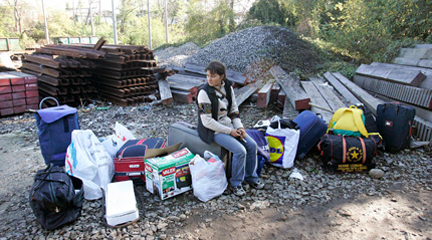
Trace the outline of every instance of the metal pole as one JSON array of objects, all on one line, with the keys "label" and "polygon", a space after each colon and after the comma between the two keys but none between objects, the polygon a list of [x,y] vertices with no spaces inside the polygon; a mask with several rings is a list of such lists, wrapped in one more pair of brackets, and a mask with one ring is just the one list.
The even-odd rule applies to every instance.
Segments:
[{"label": "metal pole", "polygon": [[148,12],[148,21],[149,37],[149,49],[152,49],[152,43],[151,28],[151,24],[150,9],[150,0],[147,0]]},{"label": "metal pole", "polygon": [[168,35],[168,22],[167,7],[167,0],[165,0],[165,30],[166,42],[167,44],[169,40]]},{"label": "metal pole", "polygon": [[43,13],[44,19],[45,31],[45,35],[47,44],[49,44],[49,37],[48,33],[47,22],[45,13],[44,0],[42,0]]},{"label": "metal pole", "polygon": [[89,0],[89,8],[90,18],[91,26],[92,36],[96,35],[95,34],[94,27],[93,19],[92,8],[91,4],[92,6],[92,2],[91,1],[93,0]]},{"label": "metal pole", "polygon": [[112,0],[112,12],[113,24],[114,40],[114,45],[117,45],[117,39],[116,24],[115,8],[114,0]]}]

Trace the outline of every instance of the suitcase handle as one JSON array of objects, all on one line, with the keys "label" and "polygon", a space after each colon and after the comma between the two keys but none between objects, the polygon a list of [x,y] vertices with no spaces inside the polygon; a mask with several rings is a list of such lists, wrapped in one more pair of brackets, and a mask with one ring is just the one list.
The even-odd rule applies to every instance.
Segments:
[{"label": "suitcase handle", "polygon": [[123,149],[123,150],[120,154],[118,158],[119,161],[121,161],[125,152],[127,152],[125,151],[134,147],[142,147],[140,148],[144,147],[144,152],[143,159],[144,157],[144,156],[148,148],[148,146],[143,144],[141,145],[135,145],[129,146]]},{"label": "suitcase handle", "polygon": [[50,99],[55,101],[57,105],[58,106],[59,106],[59,102],[53,97],[49,97],[51,96],[47,97],[46,97],[42,99],[39,105],[39,109],[42,109],[42,103],[46,100]]}]

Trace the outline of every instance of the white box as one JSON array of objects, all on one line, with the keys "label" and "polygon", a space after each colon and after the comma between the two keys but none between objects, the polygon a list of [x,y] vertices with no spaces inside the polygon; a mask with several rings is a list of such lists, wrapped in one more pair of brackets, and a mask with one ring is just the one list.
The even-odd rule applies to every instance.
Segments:
[{"label": "white box", "polygon": [[106,216],[107,224],[113,226],[136,220],[139,218],[139,210],[138,210],[132,181],[128,179],[128,181],[109,183],[107,188],[106,195]]}]

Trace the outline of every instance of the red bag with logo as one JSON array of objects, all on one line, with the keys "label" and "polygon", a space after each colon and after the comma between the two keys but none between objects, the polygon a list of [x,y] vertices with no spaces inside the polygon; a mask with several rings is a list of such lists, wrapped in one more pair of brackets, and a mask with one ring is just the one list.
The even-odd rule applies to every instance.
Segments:
[{"label": "red bag with logo", "polygon": [[342,172],[366,172],[375,167],[374,155],[377,155],[377,141],[373,138],[351,137],[329,134],[325,134],[321,139],[318,145],[318,148],[321,152],[322,160],[325,168],[331,173]]}]

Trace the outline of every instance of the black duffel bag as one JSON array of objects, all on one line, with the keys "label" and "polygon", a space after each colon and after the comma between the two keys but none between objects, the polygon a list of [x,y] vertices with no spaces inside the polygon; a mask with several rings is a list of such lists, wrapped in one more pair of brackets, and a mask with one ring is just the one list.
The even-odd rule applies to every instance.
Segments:
[{"label": "black duffel bag", "polygon": [[45,169],[39,170],[34,178],[35,180],[30,193],[29,198],[30,205],[37,221],[41,224],[43,228],[49,231],[68,223],[75,221],[80,216],[84,198],[84,190],[82,181],[79,179],[68,175],[61,167],[51,164]]},{"label": "black duffel bag", "polygon": [[318,145],[319,150],[320,150],[324,167],[327,170],[331,173],[342,172],[366,172],[375,167],[376,165],[374,160],[374,156],[377,155],[377,141],[373,138],[351,137],[329,134],[325,134],[321,139]]}]

